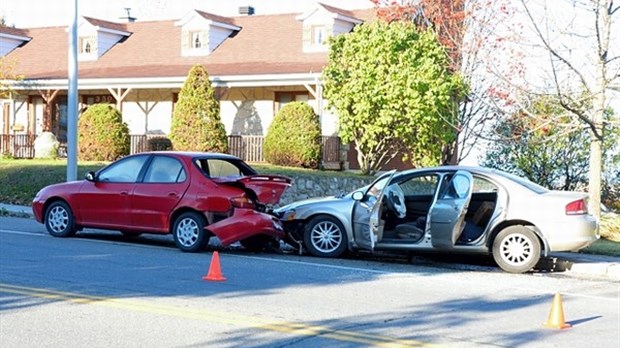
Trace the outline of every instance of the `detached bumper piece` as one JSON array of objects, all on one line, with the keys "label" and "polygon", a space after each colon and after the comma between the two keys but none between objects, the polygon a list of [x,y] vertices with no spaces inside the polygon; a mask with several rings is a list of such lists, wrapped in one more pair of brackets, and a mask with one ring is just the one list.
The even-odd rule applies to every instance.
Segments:
[{"label": "detached bumper piece", "polygon": [[257,235],[268,235],[280,239],[284,237],[284,232],[281,222],[273,216],[250,209],[242,209],[236,208],[232,216],[228,218],[204,227],[218,237],[223,245],[227,245]]}]

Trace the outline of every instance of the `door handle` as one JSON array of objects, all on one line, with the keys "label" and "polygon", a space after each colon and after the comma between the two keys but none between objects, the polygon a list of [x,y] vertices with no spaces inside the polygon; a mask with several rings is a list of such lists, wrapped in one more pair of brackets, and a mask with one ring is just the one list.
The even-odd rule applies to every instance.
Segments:
[{"label": "door handle", "polygon": [[169,191],[168,196],[173,197],[178,197],[178,194],[175,192],[170,192]]},{"label": "door handle", "polygon": [[128,195],[128,191],[122,191],[121,190],[120,195]]}]

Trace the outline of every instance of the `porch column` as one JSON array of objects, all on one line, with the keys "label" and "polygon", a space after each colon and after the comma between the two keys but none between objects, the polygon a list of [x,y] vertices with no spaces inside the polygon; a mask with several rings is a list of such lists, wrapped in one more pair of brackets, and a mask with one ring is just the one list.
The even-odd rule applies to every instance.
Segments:
[{"label": "porch column", "polygon": [[315,105],[314,110],[319,117],[319,119],[322,119],[323,104],[323,100],[322,85],[320,80],[316,78],[315,84],[315,88],[308,84],[304,84],[304,86],[315,99],[316,101]]},{"label": "porch column", "polygon": [[132,89],[130,88],[126,88],[124,92],[122,88],[112,89],[114,88],[108,88],[108,90],[113,97],[115,98],[116,102],[116,107],[118,110],[122,112],[122,102],[128,94]]},{"label": "porch column", "polygon": [[53,90],[55,91],[49,90],[44,91],[38,90],[39,93],[43,100],[45,105],[44,109],[43,118],[43,132],[52,132],[52,112],[53,102],[57,95],[60,90]]}]

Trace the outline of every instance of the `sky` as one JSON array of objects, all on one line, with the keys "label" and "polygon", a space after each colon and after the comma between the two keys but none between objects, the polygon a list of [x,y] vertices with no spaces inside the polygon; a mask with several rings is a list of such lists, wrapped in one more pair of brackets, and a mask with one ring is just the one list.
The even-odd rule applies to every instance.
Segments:
[{"label": "sky", "polygon": [[[130,8],[131,17],[137,17],[138,21],[169,19],[179,19],[194,9],[225,16],[237,15],[239,6],[253,6],[255,10],[255,15],[279,13],[301,13],[316,5],[316,1],[305,0],[166,0],[78,0],[78,16],[85,16],[117,22],[122,21],[121,17],[127,17],[126,8]],[[1,0],[0,5],[0,16],[4,17],[7,24],[19,28],[58,26],[69,25],[72,0]],[[345,9],[369,8],[373,6],[369,0],[320,0],[321,3]]]}]

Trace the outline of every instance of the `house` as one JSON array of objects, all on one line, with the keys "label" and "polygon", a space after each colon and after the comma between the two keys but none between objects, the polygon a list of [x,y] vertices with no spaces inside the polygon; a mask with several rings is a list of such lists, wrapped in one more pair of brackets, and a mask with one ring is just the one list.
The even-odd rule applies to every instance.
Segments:
[{"label": "house", "polygon": [[[242,7],[239,16],[227,17],[195,10],[178,20],[117,23],[89,17],[81,17],[78,22],[78,98],[80,111],[92,103],[107,102],[114,104],[122,113],[132,135],[143,137],[149,135],[165,135],[169,133],[174,105],[189,70],[196,64],[203,64],[208,71],[220,103],[221,117],[229,136],[242,142],[256,138],[262,140],[274,116],[283,105],[291,101],[306,101],[314,108],[320,118],[324,139],[337,136],[337,116],[327,108],[322,96],[320,76],[327,59],[326,37],[350,32],[355,25],[374,17],[373,9],[345,10],[318,3],[313,10],[300,14],[254,15],[252,8]],[[0,28],[0,52],[4,60],[15,65],[13,73],[24,78],[11,82],[11,96],[1,101],[3,113],[0,123],[5,150],[14,145],[7,135],[23,135],[32,138],[44,131],[52,131],[62,143],[66,138],[67,116],[67,77],[68,35],[66,26],[24,29]],[[251,161],[261,160],[263,156],[248,158],[245,153],[234,153]],[[338,154],[331,161],[346,163],[347,159]]]}]

